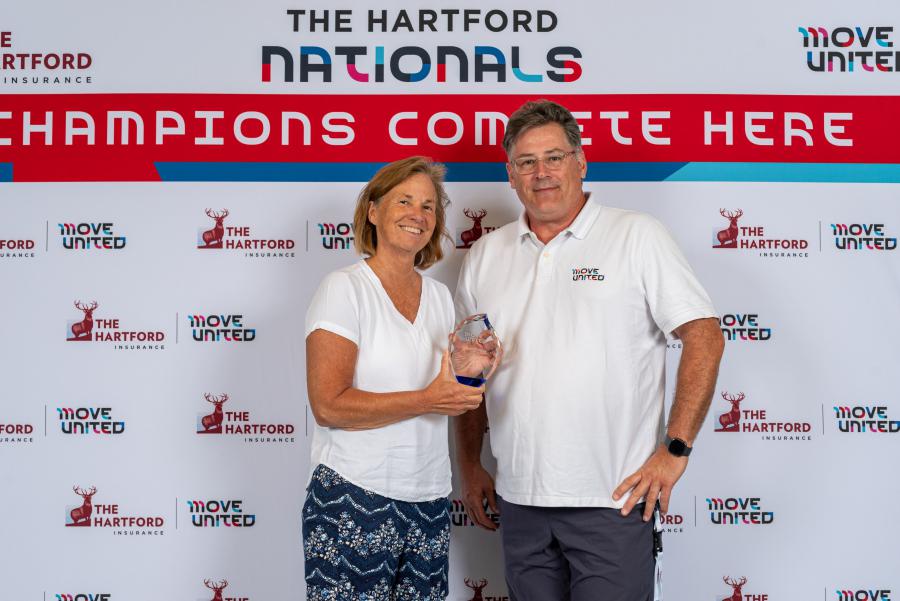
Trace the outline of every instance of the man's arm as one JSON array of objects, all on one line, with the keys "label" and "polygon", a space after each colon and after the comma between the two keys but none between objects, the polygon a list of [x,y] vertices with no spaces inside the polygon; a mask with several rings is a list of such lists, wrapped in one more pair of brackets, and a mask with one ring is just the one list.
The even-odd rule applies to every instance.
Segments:
[{"label": "man's arm", "polygon": [[[682,340],[683,348],[678,369],[675,395],[667,426],[667,432],[670,437],[683,439],[691,447],[708,412],[716,381],[719,364],[724,348],[724,340],[718,322],[714,317],[689,321],[675,329],[675,334]],[[646,496],[646,503],[643,518],[647,522],[651,517],[658,497],[662,513],[667,513],[672,489],[687,467],[688,457],[674,457],[662,444],[639,470],[625,479],[613,493],[614,500],[619,500],[627,491],[632,490],[622,510],[622,515],[628,515],[640,498]]]},{"label": "man's arm", "polygon": [[486,403],[482,402],[479,407],[454,418],[456,442],[457,462],[460,472],[463,491],[463,502],[471,520],[486,529],[495,531],[497,527],[486,514],[484,508],[484,499],[487,499],[488,505],[495,514],[499,513],[496,500],[493,477],[483,468],[480,460],[484,433],[487,424]]}]

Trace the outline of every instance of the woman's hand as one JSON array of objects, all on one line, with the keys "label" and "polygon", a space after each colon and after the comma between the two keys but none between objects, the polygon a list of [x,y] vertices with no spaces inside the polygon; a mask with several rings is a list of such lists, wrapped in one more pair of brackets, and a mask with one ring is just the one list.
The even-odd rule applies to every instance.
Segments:
[{"label": "woman's hand", "polygon": [[451,372],[449,351],[445,350],[442,356],[440,370],[436,377],[423,391],[427,412],[453,416],[457,416],[476,408],[481,404],[485,386],[473,387],[459,383]]}]

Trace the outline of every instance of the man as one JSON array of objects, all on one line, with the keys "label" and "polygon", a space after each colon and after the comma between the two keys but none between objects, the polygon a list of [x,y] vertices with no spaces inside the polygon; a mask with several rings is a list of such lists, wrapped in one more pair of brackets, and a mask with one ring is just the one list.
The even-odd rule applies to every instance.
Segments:
[{"label": "man", "polygon": [[[693,443],[708,409],[724,344],[711,302],[669,234],[656,220],[644,214],[607,207],[581,189],[586,167],[578,124],[567,109],[551,101],[528,102],[511,116],[503,142],[509,180],[525,209],[520,219],[480,239],[469,252],[462,267],[456,295],[458,318],[485,311],[505,346],[503,362],[488,386],[486,405],[457,418],[457,452],[465,505],[472,520],[492,530],[483,503],[500,512],[507,581],[513,601],[643,601],[652,599],[654,587],[653,514],[657,499],[662,512],[667,512],[672,488],[685,470]],[[683,343],[674,402],[666,427],[663,422],[666,334],[675,334]],[[479,462],[483,436],[488,420],[497,468],[496,484]]]}]

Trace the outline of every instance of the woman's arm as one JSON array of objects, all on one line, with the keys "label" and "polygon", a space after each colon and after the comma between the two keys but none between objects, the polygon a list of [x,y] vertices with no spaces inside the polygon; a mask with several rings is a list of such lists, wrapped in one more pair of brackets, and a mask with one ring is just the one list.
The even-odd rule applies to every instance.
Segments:
[{"label": "woman's arm", "polygon": [[377,428],[428,413],[457,416],[480,405],[484,389],[459,384],[451,374],[447,352],[442,358],[441,370],[432,382],[423,390],[374,393],[353,388],[352,384],[358,351],[357,345],[346,338],[325,330],[317,329],[310,333],[306,340],[307,379],[308,395],[314,417],[320,426],[347,429],[368,429]]}]

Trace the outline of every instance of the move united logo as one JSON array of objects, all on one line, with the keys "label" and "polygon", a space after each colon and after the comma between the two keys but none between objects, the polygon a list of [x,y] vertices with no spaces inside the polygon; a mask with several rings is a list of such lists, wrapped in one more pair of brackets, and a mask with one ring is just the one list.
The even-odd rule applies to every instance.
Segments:
[{"label": "move united logo", "polygon": [[808,258],[809,241],[805,239],[780,237],[769,237],[763,225],[739,225],[739,220],[744,214],[741,209],[731,211],[720,209],[721,216],[728,220],[728,227],[724,229],[717,228],[713,229],[713,249],[726,249],[742,251],[758,251],[759,257],[774,258]]},{"label": "move united logo", "polygon": [[89,435],[93,434],[108,435],[117,435],[125,433],[125,421],[114,419],[111,407],[56,407],[61,433],[67,435]]},{"label": "move united logo", "polygon": [[760,497],[711,497],[706,499],[709,513],[710,522],[715,525],[758,526],[771,525],[774,521],[775,516],[774,512],[765,510]]},{"label": "move united logo", "polygon": [[837,601],[890,601],[891,597],[891,589],[874,589],[868,588],[862,589],[849,588],[845,589],[837,589],[833,598]]},{"label": "move united logo", "polygon": [[122,327],[119,318],[113,317],[105,317],[95,318],[94,312],[98,309],[99,304],[96,300],[88,304],[80,301],[74,301],[74,307],[82,312],[83,316],[81,320],[67,320],[67,341],[74,342],[105,343],[118,350],[165,350],[165,337],[164,331],[140,330],[133,330]]},{"label": "move united logo", "polygon": [[830,227],[834,238],[835,249],[842,251],[892,251],[897,249],[897,237],[887,237],[884,223],[852,223],[848,224],[840,223],[831,223]]},{"label": "move united logo", "polygon": [[473,210],[466,208],[462,213],[472,221],[471,227],[467,229],[457,229],[456,236],[456,249],[468,249],[479,239],[485,234],[498,229],[494,226],[482,225],[482,221],[486,217],[487,213],[486,209]]},{"label": "move united logo", "polygon": [[244,314],[208,314],[198,313],[187,315],[193,341],[201,343],[246,343],[253,342],[256,338],[256,329],[245,327],[243,323]]},{"label": "move united logo", "polygon": [[57,601],[112,601],[113,597],[110,593],[56,593],[54,596]]},{"label": "move united logo", "polygon": [[251,226],[245,224],[239,225],[226,225],[224,220],[230,216],[228,208],[217,211],[206,209],[206,215],[213,220],[213,227],[204,226],[198,229],[197,242],[197,249],[210,250],[238,251],[243,253],[244,258],[291,258],[295,257],[294,249],[296,244],[295,240],[258,237],[252,233]]},{"label": "move united logo", "polygon": [[94,503],[93,498],[98,492],[97,487],[93,486],[89,489],[83,489],[75,485],[72,490],[83,499],[81,505],[66,507],[65,527],[72,527],[107,529],[119,536],[160,536],[164,534],[165,519],[161,516],[143,515],[124,515],[120,510],[120,505],[116,503]]},{"label": "move united logo", "polygon": [[842,433],[849,433],[895,434],[900,432],[900,420],[891,419],[886,405],[849,405],[833,406],[835,423],[838,431]]},{"label": "move united logo", "polygon": [[116,235],[113,222],[83,222],[81,223],[58,223],[61,244],[63,249],[70,250],[96,250],[100,251],[111,250],[123,250],[126,246],[126,236]]},{"label": "move united logo", "polygon": [[213,405],[212,413],[201,413],[197,415],[196,434],[211,434],[242,438],[243,442],[260,444],[289,443],[295,443],[295,426],[290,423],[266,423],[254,421],[251,417],[251,412],[246,410],[235,410],[232,406],[227,411],[223,409],[223,405],[230,400],[228,394],[215,395],[208,393],[203,395],[207,402]]},{"label": "move united logo", "polygon": [[730,411],[719,413],[716,417],[715,432],[746,433],[760,434],[760,439],[766,441],[810,441],[812,426],[810,422],[800,421],[775,421],[770,418],[766,409],[741,407],[741,403],[745,400],[746,396],[743,392],[734,395],[722,390],[721,396],[723,400],[730,404]]},{"label": "move united logo", "polygon": [[352,249],[354,237],[351,223],[343,222],[335,223],[323,222],[317,224],[319,234],[322,248],[328,250],[345,250]]},{"label": "move united logo", "polygon": [[810,71],[822,73],[827,72],[851,73],[856,72],[900,72],[900,52],[893,49],[894,45],[892,38],[894,26],[842,26],[830,28],[818,26],[801,26],[797,28],[802,38],[802,44],[806,51],[806,64]]},{"label": "move united logo", "polygon": [[473,591],[471,599],[468,601],[509,601],[509,596],[505,595],[488,594],[483,592],[489,582],[486,578],[481,578],[476,582],[467,578],[464,579],[464,584]]},{"label": "move united logo", "polygon": [[727,313],[719,317],[719,322],[724,338],[729,341],[760,342],[770,341],[772,335],[772,327],[764,327],[760,323],[759,314],[755,313]]},{"label": "move united logo", "polygon": [[253,527],[256,522],[256,515],[245,513],[243,507],[244,501],[239,499],[220,500],[216,499],[209,500],[188,500],[187,505],[193,527],[200,528],[210,528],[227,527],[246,528]]}]

